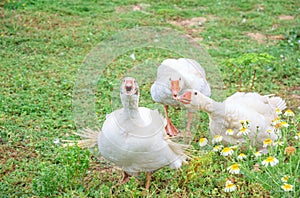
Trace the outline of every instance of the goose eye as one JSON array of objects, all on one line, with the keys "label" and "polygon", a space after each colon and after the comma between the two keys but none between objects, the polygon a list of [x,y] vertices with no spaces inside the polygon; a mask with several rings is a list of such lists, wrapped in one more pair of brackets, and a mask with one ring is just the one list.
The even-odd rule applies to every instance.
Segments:
[{"label": "goose eye", "polygon": [[194,92],[194,95],[197,95],[197,92]]},{"label": "goose eye", "polygon": [[171,77],[170,76],[169,81],[171,81]]},{"label": "goose eye", "polygon": [[180,76],[179,81],[181,81],[181,77]]}]

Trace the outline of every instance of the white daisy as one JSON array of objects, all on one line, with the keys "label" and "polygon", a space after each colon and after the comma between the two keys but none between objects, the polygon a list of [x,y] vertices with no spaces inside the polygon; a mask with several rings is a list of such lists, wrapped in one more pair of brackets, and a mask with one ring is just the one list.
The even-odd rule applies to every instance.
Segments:
[{"label": "white daisy", "polygon": [[256,157],[260,157],[262,155],[261,151],[258,151],[254,153],[255,158]]},{"label": "white daisy", "polygon": [[214,144],[222,141],[223,137],[224,136],[219,135],[215,135],[212,140],[213,145]]},{"label": "white daisy", "polygon": [[227,168],[227,170],[230,172],[228,173],[235,174],[239,174],[240,172],[239,164],[236,163],[232,165]]},{"label": "white daisy", "polygon": [[276,109],[275,111],[277,115],[282,114],[282,113],[281,109],[277,108]]},{"label": "white daisy", "polygon": [[214,145],[213,151],[216,152],[220,151],[223,147],[222,145],[216,145],[215,147]]},{"label": "white daisy", "polygon": [[290,109],[289,109],[285,111],[284,116],[292,117],[295,116],[294,112]]},{"label": "white daisy", "polygon": [[242,160],[246,158],[247,157],[244,153],[240,153],[237,158],[240,160]]},{"label": "white daisy", "polygon": [[202,147],[206,146],[208,142],[207,138],[200,138],[199,142],[199,146]]},{"label": "white daisy", "polygon": [[285,191],[292,191],[293,189],[293,185],[292,185],[285,183],[280,187]]},{"label": "white daisy", "polygon": [[262,161],[262,165],[266,166],[267,167],[270,163],[270,166],[274,166],[279,163],[278,159],[277,159],[274,157],[270,156],[268,157],[264,160]]},{"label": "white daisy", "polygon": [[268,138],[266,138],[263,142],[263,147],[271,146],[273,142],[272,139]]},{"label": "white daisy", "polygon": [[234,133],[235,132],[231,129],[227,129],[225,133],[227,135],[233,135]]},{"label": "white daisy", "polygon": [[233,154],[234,153],[233,149],[230,148],[230,147],[226,147],[222,149],[221,154],[221,155],[225,156],[229,156]]},{"label": "white daisy", "polygon": [[286,183],[288,181],[289,177],[289,176],[286,175],[282,177],[281,180],[282,182]]},{"label": "white daisy", "polygon": [[251,131],[250,130],[244,127],[241,127],[238,133],[237,132],[237,136],[245,135],[249,135],[247,134]]},{"label": "white daisy", "polygon": [[231,182],[232,181],[227,180],[225,184],[225,186],[224,191],[227,192],[232,192],[236,190],[236,185]]}]

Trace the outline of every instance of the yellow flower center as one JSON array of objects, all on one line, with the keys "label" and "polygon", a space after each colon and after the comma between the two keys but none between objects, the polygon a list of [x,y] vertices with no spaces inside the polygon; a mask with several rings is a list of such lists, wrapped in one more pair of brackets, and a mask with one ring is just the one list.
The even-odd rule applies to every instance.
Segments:
[{"label": "yellow flower center", "polygon": [[231,151],[231,148],[227,147],[226,147],[222,150],[225,154],[226,153]]},{"label": "yellow flower center", "polygon": [[264,140],[264,144],[271,144],[272,142],[273,141],[269,138],[267,138]]},{"label": "yellow flower center", "polygon": [[269,163],[274,161],[274,157],[268,157],[265,161]]},{"label": "yellow flower center", "polygon": [[288,184],[283,184],[284,188],[287,189],[292,189],[292,185]]},{"label": "yellow flower center", "polygon": [[233,164],[231,167],[232,170],[239,170],[239,165],[237,164]]}]

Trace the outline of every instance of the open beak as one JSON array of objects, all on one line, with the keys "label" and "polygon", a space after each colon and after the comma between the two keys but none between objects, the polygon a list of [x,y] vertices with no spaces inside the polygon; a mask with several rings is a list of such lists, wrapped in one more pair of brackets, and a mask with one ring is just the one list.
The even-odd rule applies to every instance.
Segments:
[{"label": "open beak", "polygon": [[134,84],[133,80],[125,80],[124,86],[125,90],[124,88],[125,92],[126,95],[131,95],[133,91]]},{"label": "open beak", "polygon": [[179,80],[172,80],[171,83],[171,89],[172,95],[174,100],[178,100],[179,99],[179,95],[180,89]]},{"label": "open beak", "polygon": [[192,92],[190,91],[186,91],[185,93],[178,97],[178,101],[184,104],[190,104],[191,100]]}]

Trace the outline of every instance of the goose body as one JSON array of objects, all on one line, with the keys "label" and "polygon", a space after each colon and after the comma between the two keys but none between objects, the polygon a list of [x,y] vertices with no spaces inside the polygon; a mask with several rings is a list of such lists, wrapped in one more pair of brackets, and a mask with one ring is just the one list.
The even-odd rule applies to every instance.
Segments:
[{"label": "goose body", "polygon": [[[178,106],[181,104],[176,99],[178,95],[182,94],[185,89],[194,89],[199,91],[205,95],[209,97],[211,94],[211,90],[209,85],[206,79],[206,74],[204,69],[195,60],[183,58],[178,59],[168,59],[164,60],[158,68],[157,74],[157,78],[151,87],[151,95],[154,101],[163,104],[165,108],[165,112],[167,121],[167,133],[170,135],[177,135],[178,131],[171,121],[168,116],[168,106]],[[189,115],[189,120],[187,128],[188,132],[190,129],[191,118]]]},{"label": "goose body", "polygon": [[113,111],[112,113],[108,114],[100,132],[88,129],[77,135],[86,138],[77,144],[83,147],[98,145],[100,154],[109,161],[113,162],[117,166],[124,170],[123,178],[122,182],[126,182],[131,175],[137,175],[141,172],[147,172],[147,180],[146,189],[148,189],[150,184],[151,173],[165,166],[175,169],[180,168],[184,162],[186,162],[187,156],[185,153],[185,146],[183,145],[172,142],[168,137],[165,130],[166,121],[162,115],[160,115],[158,111],[143,107],[138,107],[139,97],[139,88],[134,78],[126,77],[123,82],[120,89],[120,97],[122,102],[123,108]]},{"label": "goose body", "polygon": [[[264,96],[254,92],[250,93],[237,92],[222,102],[217,102],[205,96],[196,90],[188,90],[182,95],[181,95],[179,100],[186,106],[193,109],[203,110],[209,114],[210,121],[209,125],[211,134],[212,136],[221,135],[224,143],[235,144],[245,142],[247,138],[241,131],[244,129],[248,131],[246,135],[250,140],[253,146],[254,144],[261,146],[263,142],[267,137],[274,141],[278,138],[278,134],[275,128],[272,124],[272,121],[277,118],[276,109],[284,110],[286,107],[285,101],[279,97],[275,97],[270,95]],[[233,130],[233,135],[226,134],[227,129]]]}]

